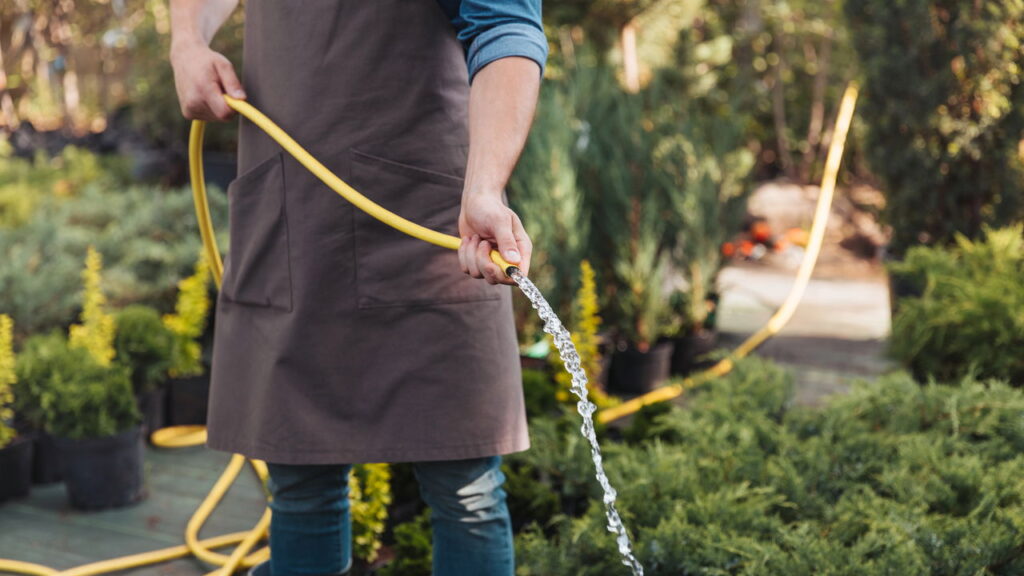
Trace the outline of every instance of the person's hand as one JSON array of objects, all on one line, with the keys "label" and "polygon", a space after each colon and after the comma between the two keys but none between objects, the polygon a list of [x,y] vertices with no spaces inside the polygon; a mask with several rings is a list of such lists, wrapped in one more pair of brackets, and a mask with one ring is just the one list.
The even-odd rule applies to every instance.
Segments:
[{"label": "person's hand", "polygon": [[514,284],[490,258],[490,251],[496,248],[506,261],[517,266],[524,275],[528,275],[532,250],[532,243],[518,216],[502,202],[500,193],[478,193],[467,191],[463,195],[459,224],[461,243],[459,250],[459,260],[463,272],[474,278],[482,278],[491,284]]},{"label": "person's hand", "polygon": [[237,99],[245,99],[245,93],[230,61],[221,54],[214,51],[202,43],[193,41],[173,45],[171,51],[171,61],[174,73],[175,83],[182,114],[189,120],[220,121],[229,120],[235,112],[227,105],[222,95],[227,94]]}]

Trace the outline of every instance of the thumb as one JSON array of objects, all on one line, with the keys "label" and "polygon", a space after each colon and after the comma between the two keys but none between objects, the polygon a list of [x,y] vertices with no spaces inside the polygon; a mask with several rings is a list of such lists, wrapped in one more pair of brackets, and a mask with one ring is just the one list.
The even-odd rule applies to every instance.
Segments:
[{"label": "thumb", "polygon": [[224,93],[238,99],[245,99],[246,95],[242,86],[230,62],[226,59],[219,59],[215,61],[215,65]]},{"label": "thumb", "polygon": [[521,261],[521,254],[513,230],[511,216],[505,220],[504,225],[494,231],[498,249],[501,255],[508,263],[517,264]]}]

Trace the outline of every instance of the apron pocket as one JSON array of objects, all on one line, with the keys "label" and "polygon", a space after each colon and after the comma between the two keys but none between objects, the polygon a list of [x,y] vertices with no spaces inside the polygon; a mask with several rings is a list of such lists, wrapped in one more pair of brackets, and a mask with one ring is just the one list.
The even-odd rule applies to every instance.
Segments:
[{"label": "apron pocket", "polygon": [[[359,210],[355,210],[356,268],[358,307],[362,309],[401,306],[424,306],[500,299],[503,289],[462,273],[456,251],[430,244],[393,229]],[[351,149],[351,184],[355,189],[383,207],[422,226],[447,234],[457,235],[463,180],[457,177],[381,158]]]},{"label": "apron pocket", "polygon": [[285,208],[281,151],[234,179],[228,186],[230,243],[226,260],[221,292],[226,299],[237,303],[292,311],[292,290],[290,268],[288,232]]}]

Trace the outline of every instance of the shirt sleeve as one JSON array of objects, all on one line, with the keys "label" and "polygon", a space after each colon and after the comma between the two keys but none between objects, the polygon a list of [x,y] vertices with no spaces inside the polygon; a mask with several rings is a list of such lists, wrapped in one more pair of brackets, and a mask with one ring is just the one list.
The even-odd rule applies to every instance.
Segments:
[{"label": "shirt sleeve", "polygon": [[467,53],[467,65],[470,83],[481,68],[498,59],[513,56],[525,57],[536,62],[542,75],[548,54],[548,47],[541,19],[541,0],[462,0],[452,22]]}]

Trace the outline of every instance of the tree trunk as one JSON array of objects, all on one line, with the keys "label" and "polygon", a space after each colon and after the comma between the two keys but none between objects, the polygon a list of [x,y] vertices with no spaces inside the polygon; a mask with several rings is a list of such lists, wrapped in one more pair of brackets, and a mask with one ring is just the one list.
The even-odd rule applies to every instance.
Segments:
[{"label": "tree trunk", "polygon": [[8,83],[3,52],[2,41],[0,41],[0,125],[10,130],[18,128],[19,122],[12,97],[8,90]]},{"label": "tree trunk", "polygon": [[780,43],[780,49],[778,50],[779,62],[774,68],[774,81],[772,89],[773,118],[780,163],[782,170],[787,177],[793,178],[793,160],[787,133],[788,125],[786,117],[784,87],[783,82],[783,74],[784,62]]},{"label": "tree trunk", "polygon": [[72,38],[70,17],[74,13],[75,5],[74,0],[56,0],[56,5],[50,23],[50,37],[52,44],[56,49],[62,65],[59,71],[59,78],[61,89],[61,100],[63,117],[62,124],[65,130],[69,131],[73,130],[75,121],[78,116],[80,97],[77,76],[71,59],[70,46]]},{"label": "tree trunk", "polygon": [[833,42],[833,35],[830,31],[823,37],[812,93],[811,113],[807,136],[807,147],[804,152],[800,172],[801,182],[808,182],[811,176],[810,171],[820,149],[824,124],[825,108],[825,96],[830,66],[830,58]]},{"label": "tree trunk", "polygon": [[634,22],[630,21],[622,27],[620,35],[621,41],[621,50],[623,62],[623,71],[626,88],[629,93],[636,93],[640,91],[639,67],[636,43],[636,27]]}]

